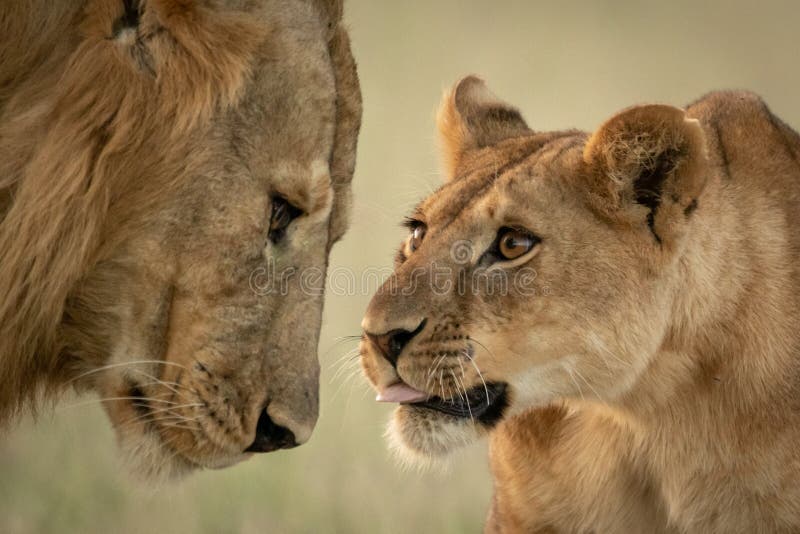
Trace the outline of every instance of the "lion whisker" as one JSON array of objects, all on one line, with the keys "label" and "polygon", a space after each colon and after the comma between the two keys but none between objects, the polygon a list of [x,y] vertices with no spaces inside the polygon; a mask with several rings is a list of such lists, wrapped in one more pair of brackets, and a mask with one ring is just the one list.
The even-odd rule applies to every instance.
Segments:
[{"label": "lion whisker", "polygon": [[[185,393],[179,391],[167,383],[152,375],[143,371],[134,368],[134,372],[137,372],[153,380],[160,385],[173,392],[177,395],[183,398],[189,400]],[[187,388],[187,391],[194,393],[193,390]]]},{"label": "lion whisker", "polygon": [[164,428],[182,429],[191,431],[200,430],[200,427],[196,425],[192,426],[188,425],[182,425],[179,423],[164,423],[159,425]]},{"label": "lion whisker", "polygon": [[107,365],[87,371],[76,376],[65,383],[68,385],[76,381],[87,376],[100,372],[126,366],[150,364],[171,365],[187,370],[185,366],[177,363],[160,360],[135,360],[137,361],[115,363]]},{"label": "lion whisker", "polygon": [[162,440],[163,445],[172,453],[167,459],[165,463],[172,462],[177,456],[185,457],[185,454],[193,449],[197,445],[198,441],[194,433],[192,433],[193,443],[186,447],[177,450],[174,446],[175,442],[179,440],[182,436],[176,436],[168,440]]},{"label": "lion whisker", "polygon": [[177,382],[171,381],[165,381],[156,379],[156,381],[139,383],[138,385],[143,387],[147,386],[158,385],[168,385],[180,388],[188,392],[194,393],[197,391],[193,388],[191,388]]},{"label": "lion whisker", "polygon": [[172,410],[176,410],[182,408],[201,407],[204,405],[200,403],[190,403],[153,410],[149,410],[148,413],[123,421],[119,424],[125,424],[142,420],[157,414],[165,412],[172,415],[182,415],[177,412],[173,412]]},{"label": "lion whisker", "polygon": [[154,402],[158,402],[168,404],[178,404],[178,403],[171,401],[149,397],[125,396],[121,396],[117,397],[108,397],[83,401],[59,407],[57,411],[61,411],[78,407],[85,406],[107,402],[129,400]]},{"label": "lion whisker", "polygon": [[136,423],[140,422],[145,423],[156,423],[160,425],[165,422],[176,422],[174,423],[193,422],[198,418],[188,418],[175,414],[174,415],[168,414],[163,416],[144,419],[136,418],[119,423],[113,426],[117,430],[121,430],[131,426]]}]

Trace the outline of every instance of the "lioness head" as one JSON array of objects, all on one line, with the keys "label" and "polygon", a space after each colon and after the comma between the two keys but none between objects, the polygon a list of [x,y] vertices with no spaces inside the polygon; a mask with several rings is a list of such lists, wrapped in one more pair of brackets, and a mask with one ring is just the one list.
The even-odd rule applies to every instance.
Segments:
[{"label": "lioness head", "polygon": [[[225,467],[254,453],[292,447],[308,441],[318,416],[318,343],[328,251],[345,230],[361,108],[358,81],[345,30],[340,27],[341,7],[339,1],[237,2],[91,0],[29,10],[30,2],[21,2],[11,32],[37,29],[10,44],[18,58],[10,99],[0,100],[0,295],[0,416],[6,418],[30,402],[38,390],[48,394],[67,385],[97,391],[137,474],[176,475],[196,467]],[[51,54],[45,64],[25,64],[30,46]],[[48,20],[41,29],[25,16]]]},{"label": "lioness head", "polygon": [[628,391],[664,340],[675,295],[682,289],[676,266],[705,180],[706,156],[703,132],[698,122],[687,118],[683,110],[663,105],[632,107],[611,118],[591,135],[574,130],[542,133],[530,130],[517,110],[495,98],[478,78],[467,77],[445,96],[438,118],[446,165],[447,183],[418,206],[407,220],[409,235],[397,254],[395,274],[372,299],[363,322],[362,363],[366,375],[379,393],[379,400],[399,403],[389,433],[400,447],[424,458],[438,456],[481,435],[504,417],[563,398],[616,398]]}]

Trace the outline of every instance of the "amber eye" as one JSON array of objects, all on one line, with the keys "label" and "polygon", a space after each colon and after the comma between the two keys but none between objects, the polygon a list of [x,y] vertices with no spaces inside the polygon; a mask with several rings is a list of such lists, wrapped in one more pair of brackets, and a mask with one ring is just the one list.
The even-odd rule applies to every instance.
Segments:
[{"label": "amber eye", "polygon": [[269,235],[269,239],[274,243],[279,242],[285,235],[287,228],[291,222],[304,213],[300,209],[290,203],[284,198],[276,195],[272,200],[272,211],[270,220]]},{"label": "amber eye", "polygon": [[535,236],[525,231],[511,228],[502,228],[498,233],[497,248],[497,252],[500,257],[506,260],[512,260],[520,257],[533,249],[540,240]]},{"label": "amber eye", "polygon": [[421,224],[414,227],[412,231],[411,235],[409,239],[409,248],[411,252],[414,252],[421,244],[424,238],[426,231],[426,227]]}]

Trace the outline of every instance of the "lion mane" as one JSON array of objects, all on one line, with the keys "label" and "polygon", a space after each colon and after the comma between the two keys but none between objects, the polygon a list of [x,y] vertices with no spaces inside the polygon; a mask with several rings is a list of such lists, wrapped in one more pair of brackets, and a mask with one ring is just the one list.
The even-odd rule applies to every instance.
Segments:
[{"label": "lion mane", "polygon": [[[48,57],[47,50],[68,47],[62,23],[79,14],[79,10],[63,2],[15,2],[0,21],[5,53],[0,64],[0,155],[0,273],[0,294],[4,295],[0,310],[0,419],[16,413],[37,390],[41,377],[48,377],[45,390],[58,384],[65,371],[59,367],[64,338],[59,335],[69,294],[94,264],[104,259],[104,240],[109,211],[134,211],[157,201],[171,185],[169,176],[154,176],[152,184],[132,183],[125,164],[145,146],[181,144],[219,107],[229,106],[239,98],[252,52],[263,37],[243,15],[214,13],[193,1],[148,1],[146,38],[154,57],[137,57],[144,66],[153,61],[170,66],[155,76],[132,66],[127,46],[109,47],[106,29],[121,16],[122,3],[114,1],[95,2],[81,26],[81,42],[71,54]],[[52,63],[52,69],[36,69],[41,61]],[[139,205],[120,201],[134,195]]]},{"label": "lion mane", "polygon": [[[84,2],[41,0],[9,0],[0,10],[0,271],[0,422],[7,423],[24,408],[35,410],[40,401],[51,398],[80,371],[63,354],[86,351],[86,347],[105,347],[111,323],[104,312],[113,307],[117,292],[113,251],[132,234],[145,233],[142,214],[157,208],[193,171],[198,162],[182,157],[197,139],[208,133],[212,116],[236,106],[244,97],[244,89],[253,72],[254,54],[276,31],[240,10],[223,8],[217,3],[188,0],[88,0]],[[335,195],[331,226],[344,228],[355,154],[355,134],[361,121],[357,80],[346,78],[335,82],[350,86],[337,93],[338,121],[333,151],[342,156],[330,160],[330,175]],[[327,38],[334,76],[349,68],[355,76],[346,33],[338,28],[342,13],[341,0],[319,0],[297,9],[316,10]],[[97,264],[105,268],[87,287],[85,280]],[[73,327],[88,322],[99,326],[91,332]],[[353,135],[337,135],[348,127]]]}]

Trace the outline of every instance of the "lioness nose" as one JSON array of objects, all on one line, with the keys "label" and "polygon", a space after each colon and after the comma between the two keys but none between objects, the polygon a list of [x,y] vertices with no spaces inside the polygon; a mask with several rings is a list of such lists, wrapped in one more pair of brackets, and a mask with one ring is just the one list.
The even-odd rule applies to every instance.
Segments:
[{"label": "lioness nose", "polygon": [[375,334],[366,332],[366,335],[378,351],[395,367],[397,366],[397,361],[403,350],[413,338],[423,330],[426,320],[423,320],[414,331],[410,331],[403,329],[398,329],[392,330],[383,334]]},{"label": "lioness nose", "polygon": [[296,447],[298,444],[292,431],[284,427],[275,424],[268,414],[265,408],[261,413],[257,423],[255,438],[253,442],[245,451],[260,453]]}]

